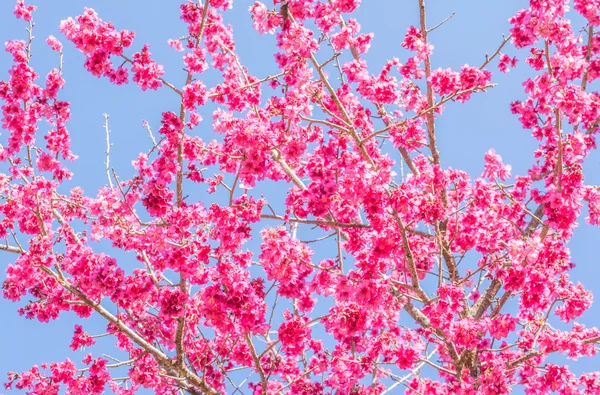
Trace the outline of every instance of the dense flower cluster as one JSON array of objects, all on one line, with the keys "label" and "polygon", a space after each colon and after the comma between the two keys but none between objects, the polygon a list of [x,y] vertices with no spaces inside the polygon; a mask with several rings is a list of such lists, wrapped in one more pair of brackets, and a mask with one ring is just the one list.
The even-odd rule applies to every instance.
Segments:
[{"label": "dense flower cluster", "polygon": [[110,59],[112,55],[121,56],[124,48],[129,48],[132,44],[135,34],[128,30],[117,31],[111,23],[102,21],[94,10],[85,8],[85,13],[79,16],[74,21],[72,18],[62,21],[59,29],[79,50],[83,52],[86,58],[84,66],[90,73],[98,77],[103,76],[108,76],[112,82],[117,82],[121,83],[127,80],[122,77],[123,69],[120,68],[115,69]]},{"label": "dense flower cluster", "polygon": [[[17,255],[7,267],[2,296],[23,303],[18,313],[45,323],[70,310],[82,319],[100,316],[123,359],[96,357],[101,342],[77,323],[70,342],[73,351],[90,350],[77,363],[68,359],[9,374],[5,387],[41,394],[69,393],[130,395],[144,389],[161,394],[179,393],[328,394],[374,395],[394,391],[403,383],[407,394],[507,394],[519,386],[528,394],[600,394],[600,372],[581,373],[552,356],[560,354],[571,360],[596,356],[600,330],[577,322],[591,306],[594,295],[568,275],[574,266],[568,244],[587,204],[587,223],[600,226],[600,188],[585,181],[584,162],[595,146],[600,116],[600,94],[589,87],[600,75],[600,2],[575,0],[573,8],[586,23],[587,39],[582,39],[566,17],[569,0],[534,1],[510,19],[511,34],[481,67],[442,68],[433,62],[423,0],[419,22],[407,29],[401,45],[406,51],[374,70],[364,55],[376,43],[355,18],[361,0],[276,0],[267,4],[255,0],[247,9],[257,33],[274,34],[276,75],[252,76],[237,52],[234,31],[223,14],[235,6],[232,0],[187,1],[179,7],[186,35],[165,43],[181,54],[185,77],[179,84],[166,80],[164,67],[151,57],[148,44],[128,56],[135,33],[117,29],[91,9],[60,23],[60,31],[85,57],[84,69],[119,86],[131,79],[144,91],[158,89],[177,98],[177,108],[162,111],[157,137],[151,141],[132,162],[136,174],[130,179],[116,178],[90,196],[80,188],[64,189],[73,169],[69,134],[70,104],[59,98],[66,82],[58,65],[41,78],[30,63],[31,43],[11,39],[4,44],[12,61],[6,81],[0,81],[2,132],[0,189],[0,251]],[[483,171],[478,177],[446,166],[437,147],[435,124],[449,101],[467,104],[495,86],[490,64],[504,73],[518,66],[511,44],[527,56],[521,64],[531,69],[520,98],[508,108],[537,143],[531,168],[519,175],[493,148],[481,156]],[[33,26],[33,6],[17,0],[14,15]],[[62,62],[63,43],[51,35],[45,41]],[[132,260],[115,258],[114,249],[128,252]]]}]

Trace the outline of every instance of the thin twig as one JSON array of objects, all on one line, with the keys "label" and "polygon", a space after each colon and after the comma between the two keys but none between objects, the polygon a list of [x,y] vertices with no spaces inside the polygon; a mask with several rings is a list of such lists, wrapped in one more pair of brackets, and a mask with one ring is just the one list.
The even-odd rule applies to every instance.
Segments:
[{"label": "thin twig", "polygon": [[506,37],[503,36],[503,41],[492,55],[493,56],[488,56],[486,53],[486,59],[478,69],[482,69],[486,66],[499,54],[501,50],[505,45],[511,38],[513,34],[510,34]]},{"label": "thin twig", "polygon": [[343,223],[335,221],[310,220],[306,219],[290,218],[287,219],[283,217],[275,215],[266,214],[262,214],[260,218],[268,219],[272,219],[279,220],[287,222],[296,223],[310,224],[314,225],[325,226],[336,228],[369,228],[372,226],[370,224],[348,223]]},{"label": "thin twig", "polygon": [[113,185],[112,180],[110,176],[110,148],[111,146],[109,137],[111,132],[108,127],[108,123],[109,115],[105,113],[103,115],[105,120],[104,124],[104,128],[106,137],[106,152],[105,150],[106,157],[105,166],[106,176],[111,189],[113,188]]},{"label": "thin twig", "polygon": [[444,24],[445,23],[453,17],[456,13],[456,11],[453,11],[451,15],[450,15],[445,19],[444,20],[433,27],[428,29],[427,32],[428,33],[432,32],[433,31]]}]

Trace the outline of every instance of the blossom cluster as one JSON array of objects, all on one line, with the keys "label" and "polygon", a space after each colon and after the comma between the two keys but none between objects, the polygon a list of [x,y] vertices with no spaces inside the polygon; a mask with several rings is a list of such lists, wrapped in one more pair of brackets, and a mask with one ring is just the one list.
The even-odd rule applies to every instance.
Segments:
[{"label": "blossom cluster", "polygon": [[[421,1],[419,19],[398,42],[404,50],[375,69],[366,54],[378,41],[357,20],[361,0],[278,0],[244,6],[258,35],[274,34],[276,74],[253,76],[241,55],[227,13],[235,6],[232,0],[187,1],[179,7],[184,36],[164,43],[180,53],[185,78],[172,83],[147,44],[129,55],[135,34],[102,20],[92,8],[62,22],[58,30],[85,56],[85,70],[118,86],[133,80],[143,91],[160,89],[178,100],[159,114],[158,140],[149,129],[152,142],[132,160],[133,177],[113,178],[92,193],[65,185],[74,170],[69,131],[70,104],[59,97],[65,86],[61,64],[41,78],[31,65],[31,42],[10,39],[4,46],[12,60],[6,81],[0,81],[3,139],[0,151],[0,219],[1,252],[17,256],[7,267],[2,296],[21,305],[18,313],[45,323],[71,311],[80,319],[71,335],[71,350],[86,353],[77,361],[47,362],[20,373],[10,372],[5,386],[39,394],[112,392],[127,395],[146,390],[168,395],[183,391],[213,395],[249,391],[254,394],[382,394],[404,384],[406,394],[508,394],[517,386],[529,394],[600,394],[600,372],[582,373],[552,356],[559,354],[572,361],[596,356],[600,329],[577,322],[592,305],[593,294],[570,276],[575,265],[569,244],[586,208],[588,224],[600,226],[600,188],[585,180],[586,159],[595,148],[600,118],[600,94],[590,86],[600,75],[600,2],[575,0],[573,8],[586,23],[587,40],[583,40],[567,18],[567,0],[534,1],[510,18],[511,33],[481,67],[438,68]],[[437,142],[436,123],[454,104],[466,106],[495,87],[494,63],[502,74],[518,66],[531,68],[519,98],[506,108],[537,145],[529,169],[520,174],[493,149],[481,154],[481,175],[447,167]],[[122,360],[104,356],[84,320],[95,315],[103,320]],[[33,6],[17,0],[14,15],[33,26]],[[51,35],[46,41],[62,63],[63,43]],[[247,379],[237,385],[240,370]]]}]

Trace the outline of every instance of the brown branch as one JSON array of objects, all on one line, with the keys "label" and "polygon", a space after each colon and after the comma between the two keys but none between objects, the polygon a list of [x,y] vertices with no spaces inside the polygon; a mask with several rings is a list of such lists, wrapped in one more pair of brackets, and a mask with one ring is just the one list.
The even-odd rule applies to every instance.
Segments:
[{"label": "brown branch", "polygon": [[306,190],[307,188],[303,181],[298,177],[294,171],[286,162],[281,153],[278,149],[273,149],[271,152],[272,159],[278,163],[286,174],[298,188],[302,190]]},{"label": "brown branch", "polygon": [[413,234],[427,238],[431,238],[434,237],[434,236],[426,232],[414,229],[409,228],[405,228],[407,232]]},{"label": "brown branch", "polygon": [[[164,85],[168,87],[180,96],[184,95],[183,94],[182,91],[177,88],[172,84],[167,81],[161,77],[158,77],[158,78]],[[127,62],[133,64],[133,62],[130,58],[123,54],[121,54],[121,57]]]},{"label": "brown branch", "polygon": [[543,217],[544,213],[544,208],[543,204],[540,204],[537,208],[535,212],[534,212],[530,221],[527,225],[523,231],[523,234],[527,237],[531,237],[535,230],[539,225],[543,225],[543,221],[540,219]]},{"label": "brown branch", "polygon": [[429,298],[421,287],[419,280],[415,262],[414,261],[414,257],[412,253],[406,232],[406,229],[404,225],[402,220],[397,212],[394,212],[394,218],[399,228],[405,257],[405,261],[407,265],[410,274],[412,287],[413,289],[425,304],[429,303]]},{"label": "brown branch", "polygon": [[[510,369],[517,367],[519,364],[535,357],[542,356],[543,354],[542,352],[538,351],[532,351],[507,364],[507,367]],[[581,342],[583,344],[589,344],[596,343],[600,342],[600,336],[592,338],[586,339]]]},{"label": "brown branch", "polygon": [[589,344],[596,343],[600,343],[600,336],[597,336],[597,337],[586,339],[582,341],[582,344]]},{"label": "brown branch", "polygon": [[[456,262],[451,252],[450,244],[446,237],[447,224],[448,220],[440,221],[436,224],[436,235],[441,252],[449,272],[451,281],[456,284],[459,279]],[[435,115],[433,111],[426,113],[426,126],[429,142],[428,146],[432,157],[433,163],[438,166],[441,166],[440,157],[437,147],[435,127]],[[430,108],[435,106],[433,88],[431,82],[431,60],[429,54],[424,59],[425,68],[426,94],[428,106]],[[424,44],[428,46],[427,34],[425,0],[419,0],[420,26]],[[443,207],[448,207],[447,194],[445,188],[439,191]]]},{"label": "brown branch", "polygon": [[430,27],[427,31],[427,33],[430,33],[444,24],[453,17],[456,13],[456,11],[453,11],[451,15],[450,15],[441,22],[431,28]]},{"label": "brown branch", "polygon": [[[282,72],[280,73],[272,76],[268,76],[260,80],[250,83],[243,85],[236,89],[240,90],[247,89],[265,82],[271,80],[276,79],[286,74],[286,72]],[[225,93],[214,93],[210,95],[207,96],[208,99],[213,98],[225,95]]]},{"label": "brown branch", "polygon": [[480,319],[491,304],[501,287],[503,283],[498,279],[493,279],[492,281],[484,293],[482,294],[471,308],[472,316],[477,319]]},{"label": "brown branch", "polygon": [[457,367],[457,371],[461,371],[458,367],[460,360],[460,356],[459,356],[453,343],[449,341],[444,339],[444,333],[439,329],[433,328],[429,319],[418,309],[414,306],[410,300],[408,300],[403,307],[413,319],[425,329],[432,329],[434,333],[443,339],[447,349],[448,353]]},{"label": "brown branch", "polygon": [[555,124],[556,132],[558,137],[557,146],[558,144],[557,161],[556,166],[554,174],[554,180],[557,185],[557,192],[561,194],[562,188],[562,183],[563,161],[563,151],[562,130],[562,126],[560,110],[557,108],[555,111],[556,122]]},{"label": "brown branch", "polygon": [[23,254],[24,252],[21,248],[13,246],[7,244],[5,245],[0,245],[0,250],[18,254]]},{"label": "brown branch", "polygon": [[351,223],[343,223],[335,221],[310,220],[306,219],[290,218],[287,219],[283,217],[275,215],[263,214],[262,213],[261,218],[267,219],[271,219],[280,220],[286,222],[308,224],[323,226],[326,226],[334,228],[361,228],[366,229],[371,228],[371,224]]},{"label": "brown branch", "polygon": [[[426,114],[426,124],[429,141],[429,146],[434,164],[439,165],[440,161],[439,151],[437,149],[435,130],[435,114],[431,111]],[[434,104],[433,90],[431,82],[431,61],[429,55],[427,55],[424,60],[426,87],[426,95],[428,106],[429,108],[433,108]],[[420,28],[424,44],[428,44],[427,36],[425,0],[419,0]]]},{"label": "brown branch", "polygon": [[500,45],[492,55],[493,56],[488,56],[486,53],[486,59],[479,68],[480,70],[482,69],[490,63],[492,59],[493,59],[499,54],[501,50],[505,45],[511,38],[513,34],[509,34],[506,38],[505,37]]},{"label": "brown branch", "polygon": [[260,376],[261,380],[262,394],[265,395],[267,394],[267,379],[264,371],[260,362],[260,360],[256,353],[256,351],[251,339],[250,335],[246,334],[245,337],[247,345],[248,344],[252,358],[254,362],[255,367]]},{"label": "brown branch", "polygon": [[[185,138],[185,126],[182,126],[180,133],[180,141],[177,148],[177,159],[179,167],[176,176],[176,195],[177,207],[181,207],[183,202],[183,142]],[[176,358],[177,366],[182,369],[185,368],[185,352],[183,344],[186,320],[183,313],[177,320],[177,325],[175,338]],[[201,43],[207,17],[209,4],[209,0],[205,0],[200,28],[195,44],[197,48]],[[188,294],[187,285],[187,281],[184,275],[180,273],[179,290],[184,294]],[[180,106],[180,119],[183,125],[185,125],[186,110],[183,101]],[[192,80],[192,72],[188,69],[185,85],[189,85]]]},{"label": "brown branch", "polygon": [[299,117],[302,119],[311,123],[316,123],[325,125],[330,127],[334,129],[337,129],[341,131],[346,133],[350,133],[350,131],[346,128],[340,125],[330,122],[326,120],[321,120],[309,118],[301,115]]},{"label": "brown branch", "polygon": [[108,123],[109,116],[107,113],[103,114],[105,120],[104,127],[106,138],[106,147],[105,158],[106,156],[105,168],[106,176],[108,180],[109,185],[112,190],[113,187],[112,180],[110,176],[110,149],[111,145],[110,140],[110,135],[111,131],[109,130]]},{"label": "brown branch", "polygon": [[490,318],[494,318],[498,315],[505,304],[512,295],[511,291],[506,291],[497,303],[492,312],[490,316]]},{"label": "brown branch", "polygon": [[534,351],[526,354],[515,360],[507,364],[507,367],[510,369],[517,367],[521,363],[538,356],[542,356],[542,353],[538,351]]},{"label": "brown branch", "polygon": [[457,372],[456,372],[440,366],[432,362],[427,359],[422,359],[419,361],[429,365],[438,370],[445,373],[455,376],[457,375]]},{"label": "brown branch", "polygon": [[584,91],[586,90],[590,66],[591,52],[593,44],[593,41],[594,29],[593,25],[590,25],[588,31],[588,38],[586,54],[585,61],[586,59],[587,66],[584,72],[584,75],[582,79],[582,84],[581,86]]}]

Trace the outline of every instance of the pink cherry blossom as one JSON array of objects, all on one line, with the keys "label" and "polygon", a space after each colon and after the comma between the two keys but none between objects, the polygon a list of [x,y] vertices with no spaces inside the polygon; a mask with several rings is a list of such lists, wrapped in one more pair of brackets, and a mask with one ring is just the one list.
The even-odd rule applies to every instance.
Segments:
[{"label": "pink cherry blossom", "polygon": [[160,76],[164,74],[163,67],[150,59],[149,45],[144,45],[142,51],[133,55],[132,70],[134,75],[132,79],[144,90],[149,89],[155,90],[162,86],[160,79]]},{"label": "pink cherry blossom", "polygon": [[46,39],[47,44],[55,51],[60,52],[62,52],[63,47],[61,42],[55,37],[51,35]]},{"label": "pink cherry blossom", "polygon": [[[7,74],[0,86],[2,134],[0,144],[0,251],[8,256],[2,297],[17,303],[17,315],[44,323],[70,313],[77,323],[69,331],[70,347],[78,356],[9,373],[4,387],[34,394],[174,393],[331,394],[493,394],[600,393],[600,372],[580,372],[580,361],[596,357],[600,333],[588,313],[594,297],[585,278],[577,282],[572,269],[579,263],[573,238],[584,219],[591,226],[600,225],[600,189],[589,176],[600,121],[600,96],[595,85],[600,73],[598,1],[534,0],[508,20],[511,37],[492,44],[477,66],[450,67],[433,49],[445,24],[431,25],[430,6],[421,0],[397,52],[378,60],[383,41],[361,25],[364,7],[373,6],[359,0],[278,0],[241,5],[231,0],[186,1],[178,7],[183,35],[155,45],[174,48],[180,67],[169,71],[143,42],[132,50],[134,33],[105,21],[90,7],[59,24],[66,46],[51,35],[44,41],[55,53],[47,70],[37,64],[35,34],[6,40]],[[85,177],[87,169],[77,165],[71,142],[86,137],[69,128],[72,106],[62,95],[70,80],[70,46],[84,54],[83,69],[118,91],[131,78],[143,91],[160,89],[167,105],[160,113],[150,111],[143,125],[145,137],[134,137],[139,150],[128,159],[133,171],[111,166],[109,132],[106,136],[106,179],[91,179],[98,187],[84,189],[70,184]],[[532,148],[527,161],[510,165],[506,148],[479,148],[456,133],[446,139],[448,113],[456,111],[455,101],[469,114],[509,77],[517,88],[504,109],[487,106],[486,111],[503,111],[520,124],[522,139],[508,142]],[[273,67],[258,68],[248,57],[238,20],[229,14],[240,5],[257,45],[273,45]],[[445,144],[453,143],[473,158],[475,173],[449,167]],[[14,15],[34,29],[33,6],[17,0]],[[510,71],[522,57],[524,70],[498,76],[489,70]],[[110,338],[116,346],[112,353],[103,349]]]},{"label": "pink cherry blossom", "polygon": [[516,57],[511,58],[510,56],[506,54],[501,54],[499,62],[498,67],[501,72],[505,73],[509,72],[511,67],[513,68],[516,67],[517,61],[518,61]]},{"label": "pink cherry blossom", "polygon": [[25,5],[25,4],[24,0],[18,0],[13,13],[18,19],[22,19],[28,22],[32,20],[32,12],[36,10],[37,8],[36,6],[30,5]]}]

